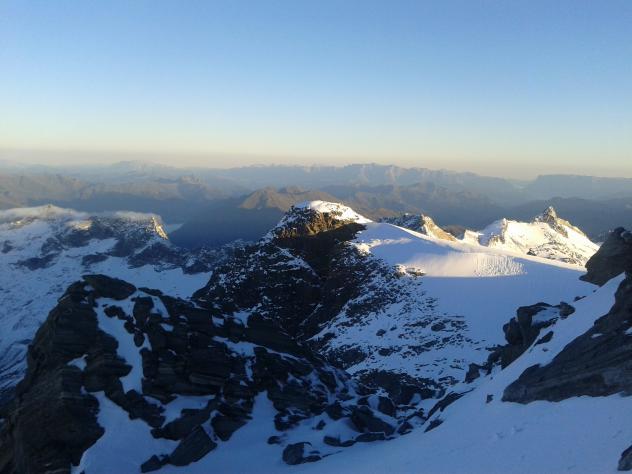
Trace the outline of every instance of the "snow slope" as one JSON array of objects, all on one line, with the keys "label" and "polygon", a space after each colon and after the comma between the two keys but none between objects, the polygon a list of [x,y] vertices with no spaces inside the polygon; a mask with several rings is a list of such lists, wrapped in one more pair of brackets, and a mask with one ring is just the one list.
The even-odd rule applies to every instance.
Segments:
[{"label": "snow slope", "polygon": [[293,206],[297,209],[310,209],[317,212],[335,215],[339,220],[356,222],[362,224],[372,222],[372,221],[357,213],[352,209],[339,203],[328,202],[324,201],[309,201]]},{"label": "snow slope", "polygon": [[365,228],[351,244],[370,257],[375,257],[403,275],[395,282],[379,277],[367,284],[367,288],[387,288],[386,292],[391,298],[387,303],[374,306],[359,318],[349,316],[350,308],[370,300],[372,293],[368,291],[346,305],[342,312],[329,321],[312,340],[324,342],[323,350],[329,354],[362,350],[368,356],[345,367],[350,373],[360,375],[368,371],[383,370],[406,374],[421,379],[429,379],[444,389],[463,380],[470,363],[481,364],[487,359],[491,346],[504,343],[503,325],[514,316],[518,307],[543,302],[555,305],[563,301],[573,304],[574,299],[592,293],[594,285],[578,280],[582,272],[576,266],[502,250],[436,239],[385,223],[367,223]]},{"label": "snow slope", "polygon": [[575,303],[576,313],[564,320],[560,320],[551,328],[555,335],[549,343],[534,346],[507,368],[483,379],[473,391],[467,394],[437,415],[445,421],[427,434],[419,430],[396,440],[349,448],[343,455],[326,458],[317,465],[303,465],[292,471],[301,473],[318,472],[376,473],[381,472],[405,473],[412,472],[453,473],[528,473],[561,472],[596,473],[616,472],[617,461],[622,451],[628,447],[632,438],[632,415],[629,398],[616,395],[605,397],[577,397],[558,402],[535,402],[525,405],[501,402],[503,390],[529,366],[547,363],[572,340],[589,329],[597,318],[608,312],[614,301],[614,293],[623,278],[617,277],[588,297]]}]

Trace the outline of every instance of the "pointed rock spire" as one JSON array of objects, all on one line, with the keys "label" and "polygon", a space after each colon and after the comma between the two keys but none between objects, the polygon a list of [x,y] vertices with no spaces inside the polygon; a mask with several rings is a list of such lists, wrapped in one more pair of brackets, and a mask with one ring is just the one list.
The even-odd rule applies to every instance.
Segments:
[{"label": "pointed rock spire", "polygon": [[554,218],[558,218],[557,213],[554,207],[552,206],[550,206],[544,211],[543,216]]}]

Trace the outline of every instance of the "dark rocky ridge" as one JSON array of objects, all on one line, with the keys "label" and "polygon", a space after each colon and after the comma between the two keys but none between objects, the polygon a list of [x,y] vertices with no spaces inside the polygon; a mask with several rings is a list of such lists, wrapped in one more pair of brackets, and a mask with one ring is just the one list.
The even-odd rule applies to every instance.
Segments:
[{"label": "dark rocky ridge", "polygon": [[[215,271],[206,287],[195,293],[194,297],[199,305],[218,315],[241,313],[259,317],[306,344],[338,367],[346,369],[369,356],[371,348],[354,345],[333,349],[328,348],[329,334],[319,335],[322,329],[344,310],[346,325],[362,324],[364,318],[371,313],[396,302],[402,302],[404,308],[417,304],[434,304],[429,300],[417,301],[420,293],[412,293],[408,281],[383,262],[360,251],[348,243],[365,226],[353,220],[345,220],[334,212],[318,212],[308,208],[294,207],[277,227],[258,243],[235,254],[233,259]],[[357,380],[376,389],[385,389],[397,403],[407,404],[417,393],[423,398],[443,396],[444,387],[431,379],[413,377],[401,372],[365,370],[355,376]],[[413,358],[428,349],[417,342],[403,343]],[[463,322],[446,319],[443,325],[458,327]],[[415,325],[431,325],[438,320],[416,321]],[[432,318],[444,318],[433,313]]]},{"label": "dark rocky ridge", "polygon": [[[194,294],[194,299],[215,314],[224,314],[247,310],[257,307],[256,313],[292,335],[305,339],[314,334],[313,325],[306,322],[318,306],[324,294],[323,289],[324,283],[334,273],[332,268],[337,258],[341,258],[345,251],[344,243],[365,227],[356,223],[341,220],[333,214],[316,212],[308,208],[293,208],[290,214],[260,242],[237,253],[234,259],[216,270],[206,286]],[[337,297],[342,304],[345,300],[344,294]]]},{"label": "dark rocky ridge", "polygon": [[[17,395],[0,430],[0,473],[70,472],[70,466],[78,464],[84,451],[98,441],[105,429],[96,422],[100,404],[93,394],[102,393],[133,419],[139,419],[151,426],[153,437],[180,441],[172,453],[154,453],[140,468],[144,473],[168,464],[184,466],[209,454],[219,443],[228,442],[235,431],[250,421],[255,395],[265,391],[276,411],[274,422],[277,430],[289,433],[301,421],[316,418],[324,439],[328,435],[326,426],[344,418],[356,431],[356,436],[342,441],[347,445],[370,439],[384,439],[395,435],[398,426],[397,409],[390,400],[352,382],[345,373],[330,366],[307,347],[299,344],[261,315],[251,315],[245,323],[232,318],[215,316],[187,301],[167,296],[156,290],[137,289],[131,284],[101,275],[87,275],[83,280],[72,285],[50,314],[29,349],[28,372],[18,388]],[[124,390],[121,380],[133,368],[116,352],[122,341],[103,331],[99,325],[99,318],[117,319],[142,355],[142,390]],[[176,420],[165,423],[164,407],[179,395],[200,396],[208,400],[205,409],[183,409]],[[292,463],[312,461],[319,457],[314,448],[304,459],[293,454]],[[252,353],[236,352],[230,344],[252,348]],[[86,362],[82,369],[73,362],[81,358]],[[122,308],[133,305],[132,315]],[[157,307],[158,302],[165,306],[166,314]]]},{"label": "dark rocky ridge", "polygon": [[[7,417],[0,433],[1,452],[0,473],[11,473],[67,472],[71,463],[77,464],[83,452],[93,444],[105,431],[97,423],[98,402],[95,397],[82,391],[83,381],[81,370],[66,363],[81,356],[89,354],[101,363],[109,360],[111,370],[116,366],[121,375],[126,375],[131,368],[116,356],[116,340],[99,330],[94,305],[95,294],[87,291],[84,284],[78,283],[69,288],[37,333],[28,353],[28,369],[25,378],[18,386],[13,404],[6,412]],[[111,291],[126,297],[134,287],[120,285],[118,281],[111,280]],[[100,277],[94,282],[103,282]]]},{"label": "dark rocky ridge", "polygon": [[[158,277],[161,283],[182,273],[187,274],[183,280],[201,281],[194,286],[201,286],[204,276],[216,265],[227,260],[242,243],[236,243],[215,249],[186,250],[173,245],[168,239],[157,216],[123,213],[89,215],[50,206],[33,209],[8,211],[0,215],[0,240],[1,296],[5,311],[0,311],[0,319],[3,329],[0,339],[0,407],[9,402],[17,384],[25,374],[27,348],[52,307],[67,287],[83,273],[106,271],[112,276],[130,274],[129,269],[143,268],[136,274],[145,281],[151,281],[151,275]],[[34,293],[30,281],[38,281],[37,297]]]},{"label": "dark rocky ridge", "polygon": [[494,348],[485,364],[481,366],[475,364],[471,364],[465,381],[469,383],[479,377],[482,371],[489,374],[497,364],[503,369],[520,357],[535,341],[537,345],[549,341],[553,334],[550,330],[542,338],[538,339],[543,330],[553,325],[559,318],[563,319],[572,315],[575,310],[573,306],[563,302],[555,306],[541,302],[533,305],[520,307],[516,310],[516,316],[502,327],[507,344]]}]

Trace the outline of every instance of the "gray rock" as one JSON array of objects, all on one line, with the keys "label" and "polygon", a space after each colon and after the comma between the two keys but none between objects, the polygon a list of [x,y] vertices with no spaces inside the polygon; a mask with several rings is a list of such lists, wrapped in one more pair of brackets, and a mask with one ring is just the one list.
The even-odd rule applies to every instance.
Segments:
[{"label": "gray rock", "polygon": [[169,463],[175,466],[185,466],[201,459],[207,454],[214,449],[217,445],[207,434],[202,427],[198,426],[184,439],[180,443],[171,454],[169,457]]},{"label": "gray rock", "polygon": [[615,304],[607,314],[597,320],[592,328],[571,342],[547,365],[530,367],[523,372],[520,377],[506,388],[503,395],[503,401],[526,403],[537,400],[558,401],[577,396],[605,396],[617,393],[632,394],[632,337],[626,333],[632,326],[630,319],[632,312],[632,277],[628,276],[621,284],[615,294]]},{"label": "gray rock", "polygon": [[282,455],[283,461],[290,465],[295,465],[310,462],[314,462],[320,460],[321,456],[316,452],[311,452],[305,456],[305,449],[309,446],[311,446],[311,443],[305,442],[301,442],[288,445],[284,450]]},{"label": "gray rock", "polygon": [[614,277],[621,274],[625,271],[632,272],[632,233],[620,227],[612,231],[596,253],[586,262],[587,273],[581,277],[581,279],[601,286]]},{"label": "gray rock", "polygon": [[620,459],[618,463],[618,471],[628,471],[632,470],[632,445],[622,452]]},{"label": "gray rock", "polygon": [[395,428],[375,415],[371,410],[371,409],[365,406],[355,407],[350,418],[354,425],[360,432],[383,433],[386,435],[393,435]]},{"label": "gray rock", "polygon": [[141,465],[141,473],[144,473],[156,471],[168,463],[169,458],[167,456],[159,457],[157,455],[153,455],[152,457]]}]

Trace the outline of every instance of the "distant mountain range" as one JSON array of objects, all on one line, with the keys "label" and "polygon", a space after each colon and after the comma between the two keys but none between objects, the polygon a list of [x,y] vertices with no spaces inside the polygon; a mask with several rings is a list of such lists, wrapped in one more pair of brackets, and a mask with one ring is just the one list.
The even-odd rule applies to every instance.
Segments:
[{"label": "distant mountain range", "polygon": [[373,219],[396,216],[405,213],[430,215],[442,226],[479,229],[500,218],[526,220],[552,205],[563,215],[579,225],[593,239],[602,240],[610,229],[622,223],[632,223],[632,178],[602,178],[566,175],[541,176],[530,182],[517,183],[509,180],[466,173],[372,164],[341,166],[256,166],[227,169],[179,168],[142,162],[128,161],[106,166],[41,167],[0,164],[0,209],[49,204],[90,212],[125,210],[156,213],[167,223],[184,224],[172,237],[180,244],[191,247],[222,244],[234,239],[255,240],[292,205],[305,200],[319,199],[343,202]]}]

